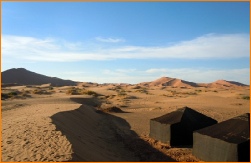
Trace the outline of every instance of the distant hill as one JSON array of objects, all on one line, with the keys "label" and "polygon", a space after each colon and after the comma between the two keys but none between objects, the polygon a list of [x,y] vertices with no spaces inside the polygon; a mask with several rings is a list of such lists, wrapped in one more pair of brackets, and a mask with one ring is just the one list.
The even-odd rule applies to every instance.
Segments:
[{"label": "distant hill", "polygon": [[220,88],[229,87],[233,87],[248,86],[246,85],[238,82],[230,81],[222,80],[218,80],[214,82],[208,84],[207,87]]},{"label": "distant hill", "polygon": [[140,85],[157,86],[165,86],[180,87],[184,87],[188,88],[195,87],[199,87],[216,88],[221,88],[234,87],[238,87],[247,86],[247,85],[237,82],[234,81],[218,80],[214,82],[210,83],[197,83],[186,81],[181,79],[166,77],[162,77],[158,79],[151,82],[148,82],[140,83]]},{"label": "distant hill", "polygon": [[[79,84],[87,86],[91,84],[92,85],[95,83],[86,82],[82,83],[69,80],[64,80],[59,78],[46,76],[38,73],[32,72],[23,68],[13,68],[2,72],[2,85],[8,86],[21,85],[35,85],[50,84],[53,86],[75,86]],[[217,80],[217,81],[210,83],[196,83],[187,81],[180,79],[168,77],[162,77],[158,79],[151,82],[143,82],[138,84],[138,85],[151,86],[163,86],[182,87],[186,88],[197,87],[218,88],[238,87],[249,86],[235,81]]]},{"label": "distant hill", "polygon": [[198,87],[198,84],[191,82],[190,82],[183,80],[174,78],[166,77],[162,77],[158,79],[154,81],[153,81],[148,85],[151,86],[155,86],[159,85],[164,86],[182,87]]},{"label": "distant hill", "polygon": [[73,86],[77,84],[77,82],[69,80],[64,80],[59,78],[46,76],[44,75],[33,72],[30,71],[23,68],[13,68],[2,72],[2,84],[8,84],[13,83],[23,85],[34,85],[49,84],[49,83],[53,86]]}]

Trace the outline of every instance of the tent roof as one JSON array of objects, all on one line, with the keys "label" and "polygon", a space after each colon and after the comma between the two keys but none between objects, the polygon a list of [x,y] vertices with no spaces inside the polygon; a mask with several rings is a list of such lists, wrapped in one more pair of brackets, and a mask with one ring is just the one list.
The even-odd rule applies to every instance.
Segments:
[{"label": "tent roof", "polygon": [[218,123],[215,120],[192,109],[188,107],[182,107],[184,108],[177,109],[177,110],[164,115],[156,118],[151,119],[151,120],[156,121],[162,124],[173,124],[178,123],[184,121],[184,122],[188,122],[188,121],[192,123],[205,123],[207,124],[210,120],[210,122],[215,121],[213,122]]},{"label": "tent roof", "polygon": [[211,126],[195,131],[196,132],[205,135],[222,140],[232,143],[238,144],[246,141],[250,139],[250,113],[246,113],[246,114],[241,115],[228,120],[222,122],[215,125]]}]

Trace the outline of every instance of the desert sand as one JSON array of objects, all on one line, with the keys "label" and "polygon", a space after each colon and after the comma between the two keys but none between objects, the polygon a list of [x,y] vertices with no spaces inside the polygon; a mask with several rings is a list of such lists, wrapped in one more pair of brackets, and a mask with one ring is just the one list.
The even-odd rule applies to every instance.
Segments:
[{"label": "desert sand", "polygon": [[242,86],[232,85],[223,81],[216,82],[207,87],[199,87],[180,80],[173,80],[162,78],[155,82],[147,83],[141,83],[136,85],[124,84],[105,84],[81,83],[76,86],[69,86],[53,87],[49,84],[45,85],[13,86],[2,87],[2,121],[2,161],[201,161],[192,155],[192,147],[172,147],[152,139],[149,136],[149,122],[151,118],[154,118],[173,111],[182,107],[187,106],[220,122],[239,115],[250,112],[249,95],[249,86]]}]

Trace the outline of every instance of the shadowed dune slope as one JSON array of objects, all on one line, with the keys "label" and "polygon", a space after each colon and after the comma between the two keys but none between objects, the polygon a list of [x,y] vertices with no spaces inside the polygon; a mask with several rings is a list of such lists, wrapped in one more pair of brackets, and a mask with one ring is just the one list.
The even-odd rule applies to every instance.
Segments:
[{"label": "shadowed dune slope", "polygon": [[[82,104],[78,109],[70,111],[60,112],[55,114],[51,116],[52,122],[56,127],[57,130],[61,131],[63,135],[65,135],[69,142],[71,143],[73,152],[71,161],[175,161],[170,158],[162,153],[151,147],[151,146],[141,139],[138,136],[135,132],[130,129],[131,128],[128,122],[121,118],[105,113],[101,112],[97,112],[93,106],[97,106],[97,101],[94,99],[88,99],[72,98],[73,101]],[[86,105],[87,102],[90,105]],[[151,155],[148,155],[150,151]]]},{"label": "shadowed dune slope", "polygon": [[137,159],[130,153],[123,148],[122,144],[119,145],[119,141],[116,138],[113,130],[109,126],[110,124],[101,115],[96,113],[94,109],[86,105],[82,105],[81,107],[73,111],[60,112],[52,116],[52,121],[56,126],[57,130],[60,130],[67,138],[72,145],[73,150],[72,161],[137,161]]}]

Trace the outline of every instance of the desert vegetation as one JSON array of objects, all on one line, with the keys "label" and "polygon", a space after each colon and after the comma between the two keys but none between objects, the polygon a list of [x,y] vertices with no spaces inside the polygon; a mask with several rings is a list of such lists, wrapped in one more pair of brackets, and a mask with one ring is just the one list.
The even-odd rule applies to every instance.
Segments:
[{"label": "desert vegetation", "polygon": [[[41,85],[37,85],[19,86],[15,85],[2,88],[1,94],[2,98],[3,132],[2,136],[3,140],[2,145],[4,161],[71,161],[76,159],[73,153],[80,153],[82,157],[88,154],[103,153],[100,158],[109,158],[116,159],[123,150],[126,154],[122,157],[129,160],[135,156],[141,160],[146,161],[189,161],[200,161],[192,155],[192,149],[188,147],[181,147],[177,148],[157,141],[149,137],[149,120],[151,119],[173,111],[184,106],[190,106],[199,112],[215,119],[219,122],[249,111],[250,105],[249,87],[219,87],[219,84],[208,87],[189,87],[185,85],[180,86],[176,83],[163,85],[159,79],[157,84],[146,83],[134,85],[103,84],[83,83],[73,86],[60,86],[54,87],[49,84]],[[29,151],[31,157],[27,158],[27,154],[22,151]],[[133,155],[127,156],[131,151]],[[72,133],[77,134],[72,137]],[[90,161],[94,157],[89,157]],[[50,152],[44,152],[50,149]],[[110,155],[116,153],[116,156]]]},{"label": "desert vegetation", "polygon": [[12,99],[25,99],[29,97],[31,97],[30,91],[26,91],[22,90],[22,91],[15,90],[11,90],[9,91],[1,92],[1,100]]},{"label": "desert vegetation", "polygon": [[72,87],[66,91],[66,94],[71,95],[91,95],[96,97],[100,95],[99,94],[91,90],[81,89],[76,87]]},{"label": "desert vegetation", "polygon": [[249,100],[250,100],[250,96],[246,95],[247,96],[242,96],[242,99]]}]

